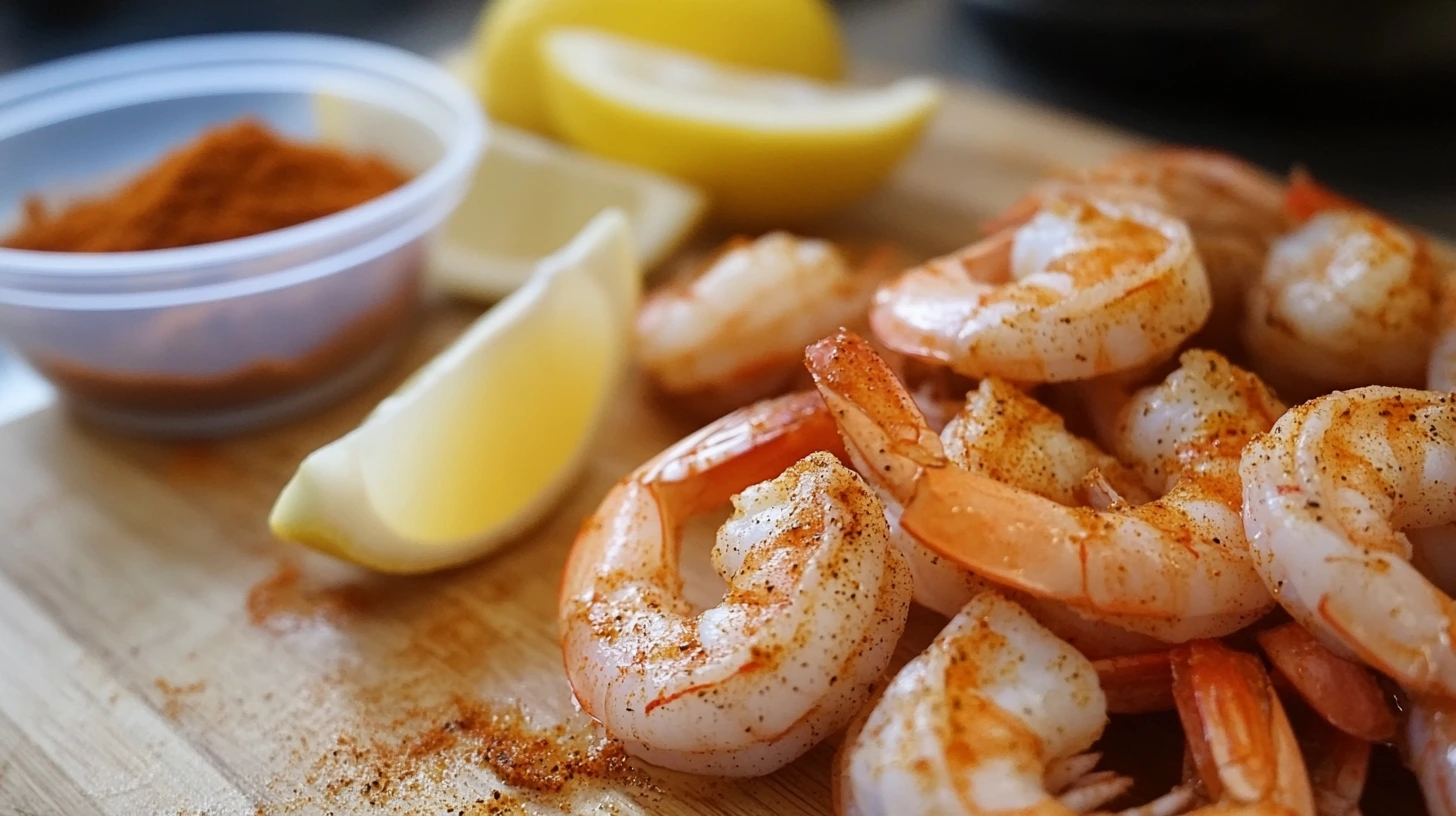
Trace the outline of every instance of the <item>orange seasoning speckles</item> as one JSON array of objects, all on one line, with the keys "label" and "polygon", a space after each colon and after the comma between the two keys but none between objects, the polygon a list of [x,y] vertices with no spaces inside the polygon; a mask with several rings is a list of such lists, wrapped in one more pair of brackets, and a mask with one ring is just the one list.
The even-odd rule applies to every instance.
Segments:
[{"label": "orange seasoning speckles", "polygon": [[246,609],[251,624],[277,632],[289,631],[312,620],[322,620],[336,622],[363,614],[369,607],[369,598],[362,588],[351,585],[315,587],[304,582],[298,565],[291,561],[280,561],[274,572],[251,588],[246,599]]},{"label": "orange seasoning speckles", "polygon": [[154,684],[163,697],[162,713],[169,719],[177,719],[182,711],[185,699],[202,692],[206,689],[206,683],[202,681],[183,684],[175,684],[161,677],[155,679]]},{"label": "orange seasoning speckles", "polygon": [[564,802],[578,781],[607,779],[646,788],[651,784],[632,765],[620,744],[605,737],[597,726],[536,724],[519,706],[490,704],[459,694],[440,706],[406,710],[397,720],[384,726],[387,737],[340,733],[314,762],[309,781],[319,793],[307,802],[314,809],[360,804],[397,812],[425,791],[432,791],[430,813],[439,813],[439,790],[467,776],[472,768],[488,771],[500,782],[486,794],[465,799],[445,813],[504,814],[523,812],[521,802]]}]

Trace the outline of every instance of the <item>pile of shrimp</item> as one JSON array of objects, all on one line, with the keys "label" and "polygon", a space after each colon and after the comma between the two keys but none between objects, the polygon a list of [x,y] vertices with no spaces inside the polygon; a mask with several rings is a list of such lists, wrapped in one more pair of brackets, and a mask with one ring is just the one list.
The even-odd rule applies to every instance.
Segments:
[{"label": "pile of shrimp", "polygon": [[[1129,813],[1357,815],[1374,744],[1396,745],[1435,814],[1456,814],[1456,606],[1445,592],[1441,542],[1456,526],[1456,323],[1443,252],[1416,231],[1323,187],[1301,172],[1279,181],[1225,154],[1160,148],[1037,185],[966,248],[897,273],[882,259],[855,263],[833,244],[777,233],[725,247],[690,284],[657,290],[641,309],[637,335],[642,367],[661,392],[730,411],[623,478],[583,527],[567,560],[558,609],[566,671],[579,705],[644,761],[684,771],[737,777],[772,773],[827,738],[839,740],[832,787],[836,813],[853,814]],[[1130,777],[1099,769],[1095,746],[1113,714],[1175,710],[1186,740],[1183,781],[1152,801],[1129,805]],[[732,503],[710,554],[727,592],[711,609],[688,602],[679,570],[680,529],[689,517]],[[950,619],[928,649],[890,673],[912,602]]]}]

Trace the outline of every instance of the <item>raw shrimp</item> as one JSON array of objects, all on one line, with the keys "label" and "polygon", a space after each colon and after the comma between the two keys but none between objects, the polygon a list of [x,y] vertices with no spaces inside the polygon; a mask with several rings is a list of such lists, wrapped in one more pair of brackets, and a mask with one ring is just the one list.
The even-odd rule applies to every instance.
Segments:
[{"label": "raw shrimp", "polygon": [[[827,451],[839,448],[832,424],[817,394],[802,393],[756,404],[721,419],[666,450],[613,488],[579,534],[567,562],[558,606],[566,671],[578,702],[634,755],[670,768],[720,775],[758,775],[779,768],[840,727],[864,704],[887,666],[906,619],[912,587],[902,555],[891,546],[882,509],[862,480]],[[719,531],[712,562],[729,586],[722,604],[697,614],[683,595],[678,566],[678,528],[687,516],[714,506],[745,487],[733,500],[735,512]]]},{"label": "raw shrimp", "polygon": [[1256,369],[1284,392],[1299,396],[1370,384],[1417,386],[1424,384],[1436,323],[1436,280],[1433,263],[1414,234],[1369,211],[1332,211],[1319,213],[1294,232],[1279,239],[1270,252],[1264,273],[1248,293],[1248,308],[1244,331],[1245,344]]},{"label": "raw shrimp", "polygon": [[853,269],[840,250],[830,243],[775,232],[754,240],[730,244],[701,274],[685,286],[666,286],[649,295],[639,311],[636,327],[637,352],[644,369],[660,389],[679,398],[686,398],[713,415],[787,388],[801,371],[798,366],[802,347],[841,326],[862,323],[876,285],[886,276],[889,260],[883,252],[873,254],[860,269]]},{"label": "raw shrimp", "polygon": [[1282,184],[1264,172],[1232,156],[1214,151],[1185,148],[1157,148],[1130,153],[1097,168],[1045,181],[987,228],[999,229],[1024,223],[1046,200],[1074,192],[1123,200],[1142,201],[1186,222],[1208,276],[1214,305],[1207,331],[1219,332],[1221,327],[1235,326],[1243,310],[1244,292],[1260,274],[1271,242],[1289,229]]},{"label": "raw shrimp", "polygon": [[1327,646],[1349,659],[1360,659],[1416,694],[1456,695],[1456,654],[1451,643],[1456,621],[1452,600],[1411,565],[1411,543],[1401,529],[1434,527],[1456,521],[1456,396],[1442,393],[1372,386],[1319,397],[1286,413],[1271,430],[1247,445],[1242,458],[1244,521],[1254,562],[1271,591],[1289,613]]},{"label": "raw shrimp", "polygon": [[1180,482],[1169,495],[1148,504],[1102,510],[1068,507],[957,466],[947,458],[941,440],[925,425],[914,404],[866,342],[844,330],[806,350],[807,364],[860,470],[903,508],[900,528],[944,557],[1012,589],[1072,606],[1079,612],[1169,642],[1230,633],[1269,609],[1273,602],[1249,561],[1237,513],[1237,492],[1228,506],[1219,492]]},{"label": "raw shrimp", "polygon": [[1070,198],[1049,200],[1025,225],[998,234],[953,255],[927,262],[879,288],[869,320],[878,339],[895,351],[946,365],[971,377],[998,376],[1023,383],[1077,380],[1129,369],[1166,358],[1204,323],[1211,307],[1207,279],[1184,222],[1141,204]]}]

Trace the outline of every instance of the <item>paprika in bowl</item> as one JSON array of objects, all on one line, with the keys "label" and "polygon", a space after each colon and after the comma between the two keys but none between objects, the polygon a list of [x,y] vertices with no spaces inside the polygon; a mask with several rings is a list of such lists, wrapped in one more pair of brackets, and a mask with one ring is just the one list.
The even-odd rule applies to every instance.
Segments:
[{"label": "paprika in bowl", "polygon": [[[418,305],[424,237],[448,216],[463,194],[485,139],[485,124],[471,93],[441,68],[405,52],[371,43],[311,35],[226,35],[161,41],[64,60],[0,78],[0,244],[0,309],[0,335],[54,384],[77,413],[117,428],[155,435],[207,437],[279,420],[335,399],[379,371],[408,332]],[[257,174],[248,185],[229,185],[228,173]]]}]

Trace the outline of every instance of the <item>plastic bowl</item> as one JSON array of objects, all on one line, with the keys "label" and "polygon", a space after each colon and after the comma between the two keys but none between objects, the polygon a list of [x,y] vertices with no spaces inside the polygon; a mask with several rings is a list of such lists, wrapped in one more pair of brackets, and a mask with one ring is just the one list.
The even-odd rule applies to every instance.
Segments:
[{"label": "plastic bowl", "polygon": [[113,427],[151,435],[208,436],[277,421],[338,398],[382,368],[412,324],[419,297],[425,237],[459,204],[484,144],[486,124],[471,93],[441,67],[399,49],[341,38],[309,35],[247,34],[183,38],[112,49],[52,63],[0,78],[0,236],[16,228],[28,193],[62,206],[71,196],[104,193],[210,127],[251,115],[288,136],[377,153],[413,175],[412,180],[388,194],[324,218],[256,236],[184,248],[125,253],[60,253],[0,249],[0,336],[48,378],[77,413]]}]

